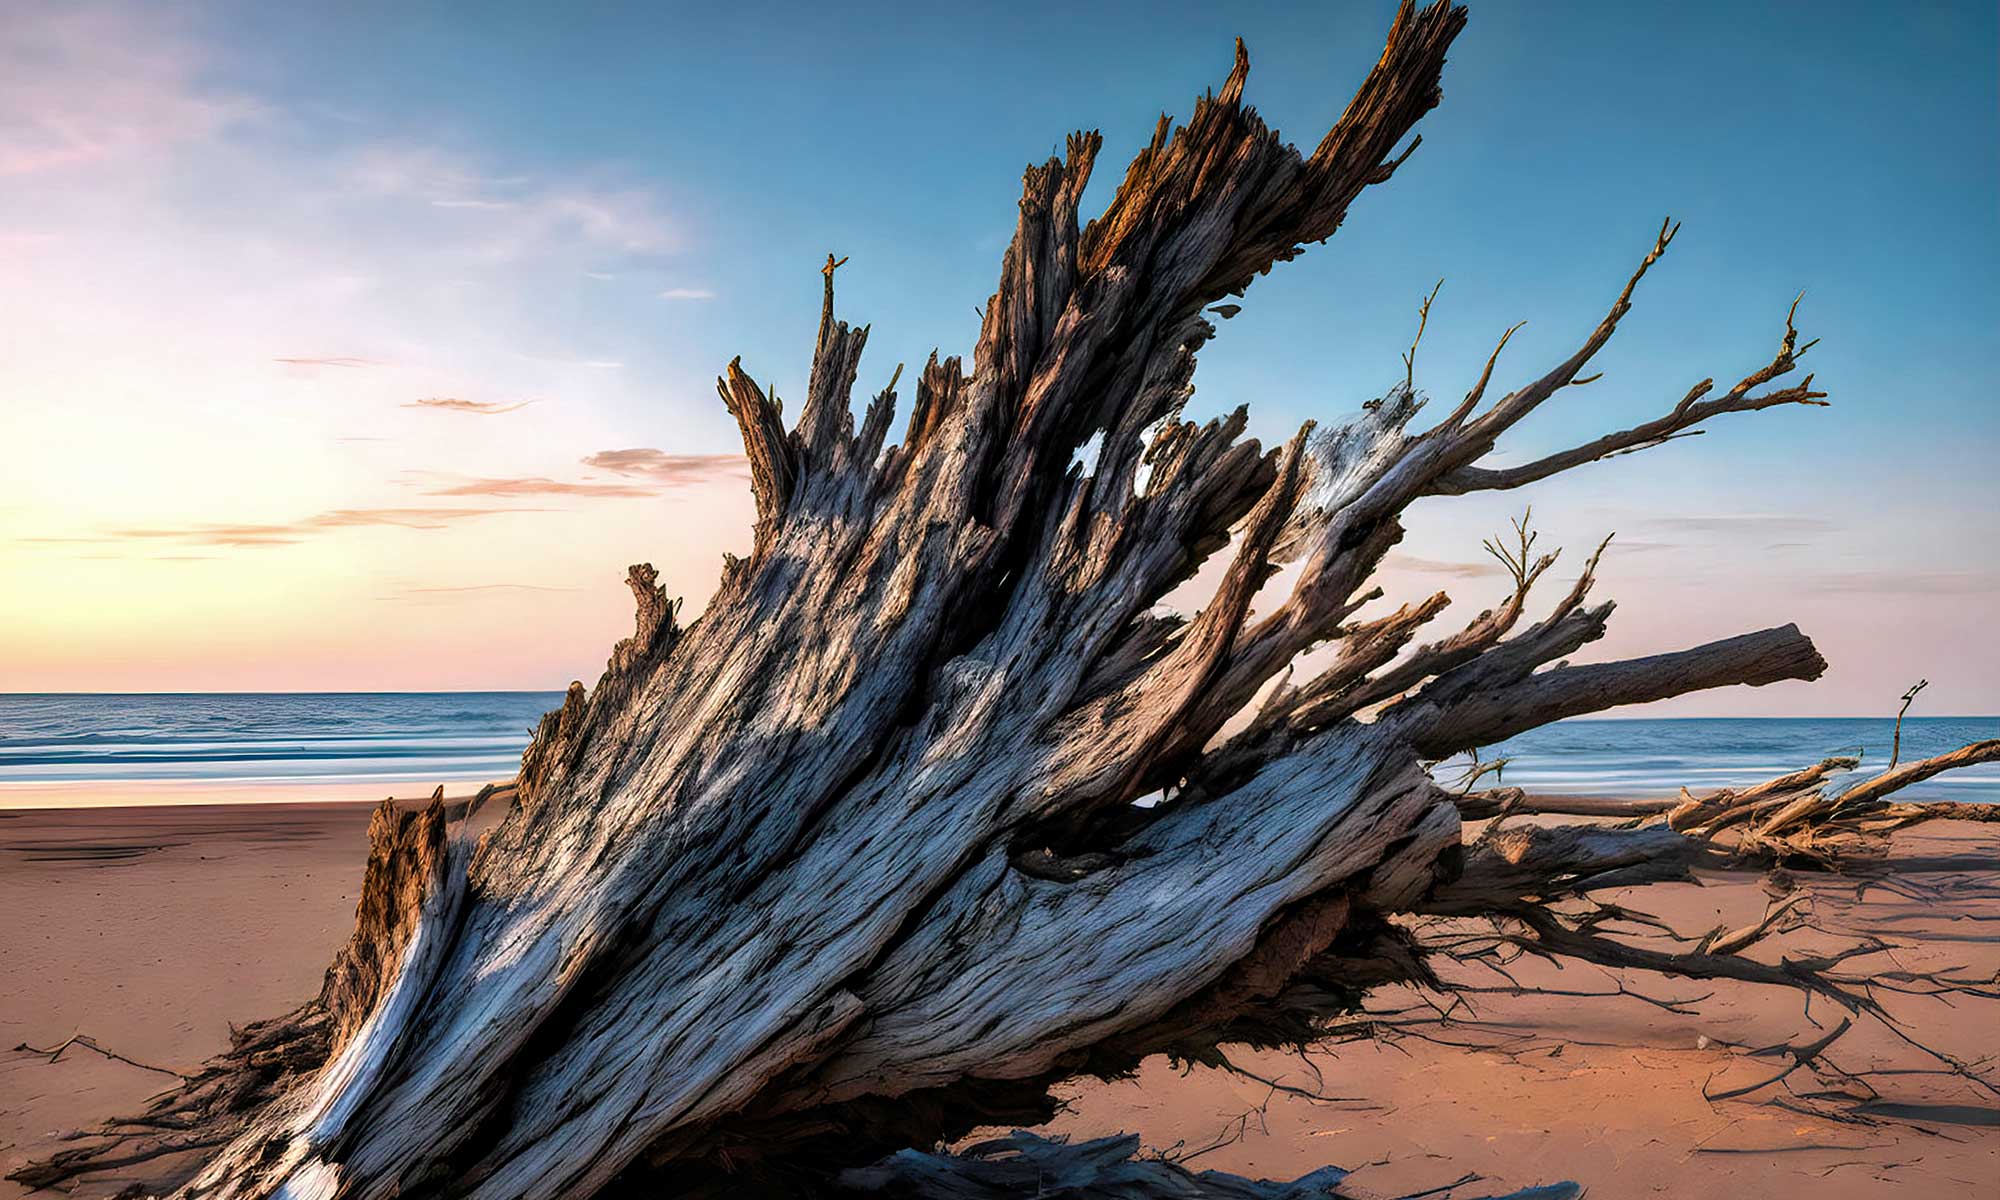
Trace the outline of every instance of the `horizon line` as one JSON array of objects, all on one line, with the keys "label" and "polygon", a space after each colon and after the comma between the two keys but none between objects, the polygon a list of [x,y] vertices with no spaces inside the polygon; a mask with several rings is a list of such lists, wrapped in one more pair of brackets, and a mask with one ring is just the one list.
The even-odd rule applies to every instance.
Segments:
[{"label": "horizon line", "polygon": [[[0,699],[38,697],[143,697],[372,696],[524,695],[563,695],[567,687],[549,688],[350,689],[256,689],[232,691],[214,690],[133,690],[129,691],[63,690],[0,691]],[[1896,713],[1825,714],[1774,713],[1755,716],[1716,714],[1680,714],[1665,716],[1596,714],[1567,718],[1550,724],[1573,724],[1593,722],[1628,721],[1771,720],[1896,720]],[[1946,713],[1905,715],[1902,720],[2000,720],[2000,712],[1992,713]]]}]

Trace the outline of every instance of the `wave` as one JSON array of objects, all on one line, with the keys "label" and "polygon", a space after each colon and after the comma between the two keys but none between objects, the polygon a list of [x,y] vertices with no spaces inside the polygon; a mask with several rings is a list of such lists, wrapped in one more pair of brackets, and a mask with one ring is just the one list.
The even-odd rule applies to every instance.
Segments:
[{"label": "wave", "polygon": [[68,784],[430,784],[511,776],[537,720],[561,701],[561,692],[517,693],[0,695],[0,805],[6,804],[5,789]]},{"label": "wave", "polygon": [[[1551,792],[1633,796],[1676,795],[1683,786],[1695,791],[1752,784],[1837,756],[1858,757],[1858,776],[1873,776],[1886,768],[1895,735],[1893,718],[1673,718],[1669,719],[1584,719],[1561,722],[1477,751],[1480,762],[1507,761],[1498,774],[1483,776],[1481,786],[1510,785]],[[1917,717],[1903,722],[1899,761],[1905,763],[2000,734],[2000,717]],[[1984,764],[1927,780],[1906,789],[1905,796],[2000,802],[2000,764]],[[1437,765],[1433,775],[1449,786],[1463,775],[1471,760],[1462,754]]]},{"label": "wave", "polygon": [[[377,693],[0,695],[0,807],[8,788],[76,784],[420,784],[501,778],[512,774],[537,720],[562,701],[560,692],[487,692],[479,693]],[[1863,775],[1878,772],[1887,760],[1895,723],[1887,718],[1676,718],[1668,719],[1583,719],[1558,723],[1478,751],[1481,761],[1508,760],[1502,772],[1481,781],[1555,792],[1648,796],[1755,783],[1838,754],[1860,756]],[[2000,717],[1918,717],[1904,722],[1901,753],[1906,762],[2000,733]],[[2000,802],[2000,763],[1926,780],[1908,794]],[[1464,756],[1437,765],[1435,775],[1448,786],[1464,770]]]}]

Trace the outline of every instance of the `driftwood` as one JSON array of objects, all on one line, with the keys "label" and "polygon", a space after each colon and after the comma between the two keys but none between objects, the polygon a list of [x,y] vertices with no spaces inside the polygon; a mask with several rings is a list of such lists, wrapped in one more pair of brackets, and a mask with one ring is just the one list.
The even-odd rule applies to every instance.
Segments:
[{"label": "driftwood", "polygon": [[[837,1184],[860,1194],[921,1200],[940,1196],[993,1200],[1038,1196],[1063,1197],[1072,1200],[1339,1200],[1348,1172],[1328,1166],[1290,1183],[1252,1180],[1216,1171],[1194,1172],[1167,1160],[1135,1158],[1140,1142],[1133,1134],[1071,1145],[1018,1131],[1006,1137],[968,1147],[957,1154],[905,1150],[873,1166],[844,1171]],[[1574,1183],[1525,1189],[1492,1200],[1574,1200],[1583,1193]]]},{"label": "driftwood", "polygon": [[[1409,649],[1446,596],[1362,618],[1403,508],[1423,497],[1506,488],[1675,438],[1720,415],[1823,401],[1810,377],[1777,387],[1806,350],[1788,316],[1774,357],[1719,394],[1704,379],[1659,419],[1519,467],[1486,463],[1507,430],[1585,375],[1676,233],[1667,223],[1605,316],[1566,360],[1489,404],[1499,350],[1461,400],[1419,433],[1414,371],[1341,424],[1266,450],[1244,437],[1245,411],[1201,424],[1180,418],[1211,307],[1336,230],[1362,190],[1388,181],[1412,149],[1464,10],[1404,5],[1375,66],[1334,128],[1302,156],[1243,105],[1246,55],[1178,130],[1164,116],[1103,214],[1080,228],[1077,210],[1101,143],[1092,132],[1025,176],[1017,230],[970,362],[933,356],[917,376],[906,434],[890,447],[894,381],[855,418],[848,402],[867,333],[835,318],[832,256],[809,383],[795,422],[735,361],[718,386],[745,439],[758,515],[751,555],[730,561],[701,619],[683,627],[648,566],[632,569],[637,625],[594,688],[576,685],[534,733],[507,816],[473,845],[442,811],[378,813],[357,927],[312,1003],[240,1034],[232,1050],[91,1149],[24,1172],[42,1184],[130,1158],[133,1138],[176,1149],[227,1143],[172,1183],[196,1197],[537,1197],[884,1190],[924,1179],[931,1194],[1008,1195],[1020,1159],[1094,1179],[1167,1179],[1165,1166],[1117,1165],[1133,1147],[1015,1142],[945,1158],[930,1151],[979,1127],[1046,1119],[1051,1085],[1080,1073],[1119,1074],[1156,1052],[1213,1062],[1221,1044],[1294,1045],[1323,1036],[1375,986],[1430,978],[1422,922],[1472,914],[1533,952],[1807,989],[1865,1014],[1874,1001],[1837,960],[1769,964],[1746,954],[1780,919],[1675,954],[1619,941],[1589,893],[1727,860],[1840,867],[1899,824],[1957,814],[1884,799],[1929,769],[1992,756],[1991,744],[1835,794],[1831,766],[1735,795],[1591,814],[1618,822],[1566,830],[1524,824],[1504,796],[1453,796],[1423,764],[1563,718],[1713,687],[1815,678],[1825,664],[1791,625],[1630,662],[1562,665],[1603,632],[1613,606],[1590,603],[1596,557],[1544,617],[1522,627],[1543,562],[1522,528],[1512,595],[1453,635]],[[1187,619],[1157,606],[1208,557],[1228,552],[1214,598]],[[1180,1172],[1168,1195],[1311,1195],[1211,1179]],[[1333,644],[1330,666],[1297,685],[1285,673],[1302,652]],[[1294,579],[1261,613],[1251,603],[1285,564]]]}]

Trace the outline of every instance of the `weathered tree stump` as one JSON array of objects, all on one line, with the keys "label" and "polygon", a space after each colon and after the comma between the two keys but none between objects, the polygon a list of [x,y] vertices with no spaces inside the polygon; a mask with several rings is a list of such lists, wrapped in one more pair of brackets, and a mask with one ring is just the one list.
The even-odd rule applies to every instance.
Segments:
[{"label": "weathered tree stump", "polygon": [[[1406,378],[1346,421],[1267,451],[1243,437],[1244,411],[1200,425],[1180,418],[1211,307],[1338,228],[1351,202],[1407,158],[1465,13],[1442,3],[1398,12],[1383,54],[1334,128],[1303,157],[1242,104],[1247,56],[1179,129],[1164,117],[1102,216],[1080,228],[1077,209],[1101,142],[1092,132],[1025,176],[1018,226],[970,363],[934,357],[919,374],[905,440],[885,449],[897,392],[877,393],[857,427],[848,400],[867,333],[834,318],[832,258],[809,385],[795,422],[732,361],[718,389],[741,426],[759,511],[753,553],[730,563],[701,619],[683,628],[647,566],[633,569],[638,624],[594,689],[574,685],[525,753],[512,811],[474,846],[441,811],[378,815],[357,929],[315,1002],[263,1027],[108,1144],[29,1171],[44,1182],[131,1157],[135,1130],[168,1149],[224,1142],[178,1194],[220,1198],[585,1197],[637,1180],[648,1195],[927,1186],[932,1194],[1007,1195],[1022,1157],[1106,1186],[1067,1195],[1331,1195],[1338,1172],[1286,1186],[1200,1180],[1165,1164],[1112,1169],[1132,1147],[1019,1141],[957,1159],[927,1153],[978,1126],[1044,1119],[1051,1084],[1083,1072],[1120,1073],[1154,1052],[1204,1059],[1222,1042],[1303,1043],[1381,982],[1425,978],[1424,950],[1394,914],[1491,914],[1547,952],[1806,987],[1864,1009],[1868,998],[1817,964],[1770,966],[1739,954],[1761,931],[1675,956],[1630,947],[1552,907],[1596,887],[1674,877],[1700,858],[1798,859],[1922,814],[1871,795],[1834,797],[1811,771],[1744,795],[1596,814],[1650,819],[1643,828],[1511,829],[1465,846],[1462,821],[1531,808],[1524,796],[1448,794],[1423,763],[1565,717],[1706,688],[1816,677],[1822,659],[1791,625],[1632,662],[1560,665],[1603,632],[1612,605],[1589,605],[1590,569],[1541,621],[1519,627],[1545,560],[1518,562],[1513,593],[1453,636],[1409,650],[1445,596],[1357,621],[1404,507],[1423,497],[1508,488],[1668,439],[1718,415],[1822,401],[1810,378],[1764,391],[1805,353],[1788,317],[1775,357],[1719,394],[1704,380],[1660,419],[1518,467],[1483,465],[1508,428],[1582,377],[1675,233],[1670,225],[1574,355],[1489,405],[1494,362],[1437,423],[1412,433],[1422,402]],[[1189,619],[1157,607],[1212,554],[1229,554],[1215,597]],[[1332,664],[1302,684],[1279,678],[1303,652],[1334,644]],[[1282,564],[1298,568],[1288,593],[1253,615],[1252,600]]]}]

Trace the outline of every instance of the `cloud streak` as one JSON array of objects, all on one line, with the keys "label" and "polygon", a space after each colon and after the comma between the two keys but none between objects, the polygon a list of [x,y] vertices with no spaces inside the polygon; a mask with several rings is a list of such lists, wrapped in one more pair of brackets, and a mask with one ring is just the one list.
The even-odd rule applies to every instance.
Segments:
[{"label": "cloud streak", "polygon": [[1496,562],[1463,562],[1432,560],[1392,552],[1383,559],[1385,569],[1458,578],[1477,578],[1495,576],[1502,574],[1502,568]]},{"label": "cloud streak", "polygon": [[1675,515],[1648,517],[1643,522],[1648,528],[1715,535],[1740,535],[1760,538],[1797,536],[1830,532],[1838,528],[1835,522],[1823,518],[1785,514],[1718,514],[1714,515]]},{"label": "cloud streak", "polygon": [[1810,586],[1813,591],[1847,594],[1911,595],[1976,595],[2000,592],[2000,574],[1976,571],[1923,571],[1907,572],[1882,570],[1825,573],[1812,580]]},{"label": "cloud streak", "polygon": [[571,179],[549,181],[483,170],[470,161],[427,146],[376,146],[354,157],[346,166],[345,181],[355,192],[383,199],[415,201],[439,212],[439,220],[457,220],[480,243],[480,257],[499,263],[551,248],[628,255],[661,255],[675,250],[683,239],[677,222],[669,216],[656,191],[650,187]]},{"label": "cloud streak", "polygon": [[657,495],[657,489],[633,484],[595,483],[556,480],[543,477],[515,477],[511,478],[479,478],[429,491],[424,494],[443,497],[492,497],[507,498],[537,496],[563,496],[601,498],[635,498]]},{"label": "cloud streak", "polygon": [[670,454],[655,448],[629,448],[596,452],[581,461],[587,467],[629,477],[647,479],[667,487],[688,486],[728,479],[746,478],[748,474],[747,459],[741,455],[696,455]]},{"label": "cloud streak", "polygon": [[333,509],[288,523],[193,523],[182,525],[128,527],[108,530],[103,536],[89,539],[33,539],[48,541],[163,541],[195,546],[246,548],[292,545],[339,530],[383,527],[416,530],[442,530],[458,522],[507,513],[538,510],[518,508],[402,507]]},{"label": "cloud streak", "polygon": [[476,401],[452,397],[427,397],[403,404],[404,408],[423,408],[479,415],[497,415],[516,411],[534,404],[534,399],[510,404],[499,402]]},{"label": "cloud streak", "polygon": [[417,587],[403,589],[404,594],[425,594],[456,593],[503,590],[567,593],[580,592],[580,588],[510,583],[494,583],[490,584],[451,586]]},{"label": "cloud streak", "polygon": [[359,369],[383,365],[375,361],[359,357],[334,356],[330,357],[281,357],[271,360],[277,363],[296,368],[304,368],[310,370],[321,368]]}]

